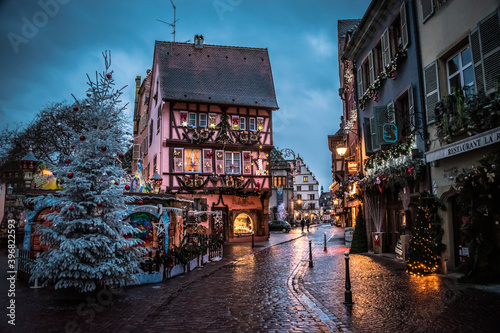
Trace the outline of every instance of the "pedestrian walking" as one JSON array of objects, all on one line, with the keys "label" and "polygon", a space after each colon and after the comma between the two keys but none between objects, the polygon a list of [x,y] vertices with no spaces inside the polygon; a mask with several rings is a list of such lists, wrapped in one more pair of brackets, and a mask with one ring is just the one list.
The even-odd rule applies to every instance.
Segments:
[{"label": "pedestrian walking", "polygon": [[304,232],[305,223],[305,219],[302,219],[300,223],[301,223],[302,233]]},{"label": "pedestrian walking", "polygon": [[310,220],[309,219],[306,220],[307,231],[309,234]]}]

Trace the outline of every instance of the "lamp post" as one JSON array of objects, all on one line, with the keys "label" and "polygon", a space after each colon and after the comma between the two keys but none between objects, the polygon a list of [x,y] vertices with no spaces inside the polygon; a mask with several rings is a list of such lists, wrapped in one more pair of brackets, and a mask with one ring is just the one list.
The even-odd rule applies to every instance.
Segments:
[{"label": "lamp post", "polygon": [[[346,153],[348,148],[345,142],[341,142],[341,143],[337,145],[336,150],[337,154],[342,158],[342,181],[344,181],[346,177],[345,157],[344,156]],[[342,200],[342,205],[344,208],[345,204],[345,200]],[[345,222],[345,215],[343,215],[344,216],[343,218]],[[345,223],[343,223],[344,225],[345,227]],[[342,184],[341,182],[340,187]]]},{"label": "lamp post", "polygon": [[347,305],[351,305],[353,304],[352,300],[352,296],[350,280],[349,265],[349,252],[345,250],[345,258],[346,268],[346,272],[345,289],[346,287],[345,296],[345,300],[343,304]]},{"label": "lamp post", "polygon": [[156,169],[154,174],[151,179],[151,180],[153,183],[153,188],[155,193],[159,193],[159,192],[161,188],[162,182],[163,181],[161,176],[158,174],[158,170]]},{"label": "lamp post", "polygon": [[20,167],[23,171],[24,175],[25,187],[26,189],[30,189],[33,178],[33,173],[38,165],[38,161],[39,162],[36,158],[33,153],[32,146],[30,146],[28,151],[26,155],[20,160]]},{"label": "lamp post", "polygon": [[8,183],[7,190],[6,194],[10,196],[10,194],[11,196],[13,192],[13,188],[10,183],[9,185]]}]

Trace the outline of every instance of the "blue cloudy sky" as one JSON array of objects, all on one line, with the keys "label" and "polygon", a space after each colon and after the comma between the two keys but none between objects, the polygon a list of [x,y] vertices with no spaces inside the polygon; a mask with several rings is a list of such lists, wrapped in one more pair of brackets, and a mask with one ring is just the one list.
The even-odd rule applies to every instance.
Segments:
[{"label": "blue cloudy sky", "polygon": [[[81,98],[86,92],[86,74],[103,70],[102,51],[111,49],[114,75],[118,87],[126,85],[123,101],[133,105],[135,78],[139,74],[142,78],[151,66],[155,40],[172,41],[172,28],[156,19],[173,22],[173,11],[170,0],[121,1],[115,0],[100,1],[54,0],[0,0],[0,129],[21,122],[26,123],[50,101],[72,100],[71,94]],[[309,0],[174,0],[177,10],[177,26],[176,41],[192,41],[195,34],[203,34],[207,44],[268,48],[273,74],[279,109],[274,115],[274,145],[280,148],[290,148],[301,155],[326,190],[331,183],[331,159],[326,136],[339,130],[341,103],[338,93],[337,32],[337,19],[362,18],[370,0]]]}]

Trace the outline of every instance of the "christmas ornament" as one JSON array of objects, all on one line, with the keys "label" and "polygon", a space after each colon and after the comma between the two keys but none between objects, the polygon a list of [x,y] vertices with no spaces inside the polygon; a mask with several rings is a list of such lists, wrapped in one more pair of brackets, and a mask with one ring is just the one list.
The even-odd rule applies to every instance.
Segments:
[{"label": "christmas ornament", "polygon": [[87,97],[91,97],[91,94],[89,93],[87,93]]},{"label": "christmas ornament", "polygon": [[130,186],[128,184],[125,186],[125,190],[129,191],[130,190]]},{"label": "christmas ornament", "polygon": [[29,208],[30,207],[32,207],[36,204],[32,201],[28,201]]},{"label": "christmas ornament", "polygon": [[75,146],[73,145],[72,144],[71,149],[75,149]]},{"label": "christmas ornament", "polygon": [[102,146],[101,149],[103,152],[106,151],[107,147],[106,149],[106,146]]},{"label": "christmas ornament", "polygon": [[119,182],[115,182],[115,185],[119,185]]},{"label": "christmas ornament", "polygon": [[80,135],[80,140],[83,141],[87,138],[86,137],[82,135],[81,137]]},{"label": "christmas ornament", "polygon": [[72,179],[74,175],[74,174],[70,172],[70,173],[67,174],[67,178]]},{"label": "christmas ornament", "polygon": [[102,207],[102,202],[97,202],[97,207]]},{"label": "christmas ornament", "polygon": [[78,106],[74,106],[73,109],[74,111],[78,111],[79,110]]},{"label": "christmas ornament", "polygon": [[124,154],[120,153],[119,156],[120,159],[123,159],[124,158]]},{"label": "christmas ornament", "polygon": [[67,164],[71,163],[71,161],[68,157],[67,159],[66,157],[65,162]]},{"label": "christmas ornament", "polygon": [[112,74],[110,73],[109,73],[105,76],[109,79],[113,78],[112,77]]},{"label": "christmas ornament", "polygon": [[144,204],[143,203],[143,201],[141,200],[137,203],[140,205]]},{"label": "christmas ornament", "polygon": [[74,209],[73,205],[72,207],[71,205],[69,208],[70,211],[73,211]]}]

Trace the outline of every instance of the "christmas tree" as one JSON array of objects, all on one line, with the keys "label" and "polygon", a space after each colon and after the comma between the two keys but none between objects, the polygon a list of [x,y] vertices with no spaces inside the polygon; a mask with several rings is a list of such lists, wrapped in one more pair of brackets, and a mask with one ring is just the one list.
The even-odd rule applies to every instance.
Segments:
[{"label": "christmas tree", "polygon": [[363,216],[362,208],[360,206],[356,219],[356,223],[351,246],[350,253],[361,253],[368,252],[368,248],[367,237],[366,231],[365,220]]},{"label": "christmas tree", "polygon": [[75,98],[76,102],[72,109],[67,110],[82,120],[83,128],[72,128],[66,129],[73,137],[72,152],[60,165],[53,167],[55,175],[62,184],[62,189],[54,196],[41,200],[52,200],[53,213],[48,216],[53,224],[49,227],[39,226],[40,240],[50,249],[39,257],[33,268],[32,280],[37,278],[48,283],[54,284],[55,289],[70,288],[83,293],[103,287],[117,285],[133,278],[144,255],[144,249],[137,245],[142,241],[130,236],[138,231],[123,219],[126,213],[126,200],[123,192],[131,187],[121,183],[125,173],[119,165],[130,139],[125,130],[124,107],[119,106],[121,93],[125,87],[118,90],[114,89],[113,73],[110,69],[110,54],[104,53],[105,71],[99,75],[96,71],[96,79],[93,83],[89,76],[87,98],[80,101]]},{"label": "christmas tree", "polygon": [[438,212],[438,208],[444,208],[438,201],[436,197],[426,192],[422,192],[418,198],[417,209],[417,215],[414,224],[409,249],[409,257],[407,265],[407,273],[414,274],[419,276],[433,273],[438,270],[438,257],[444,249],[441,240],[443,232],[441,225],[441,221]]}]

